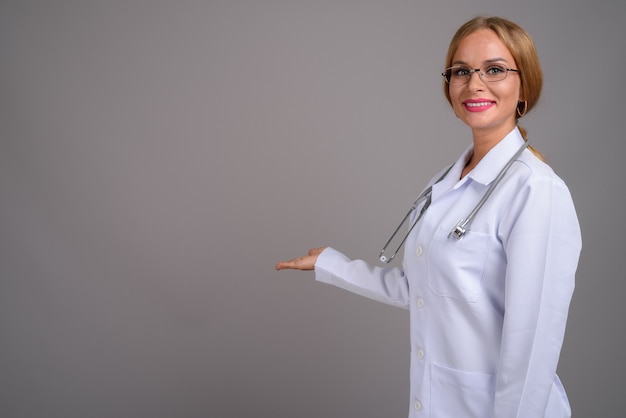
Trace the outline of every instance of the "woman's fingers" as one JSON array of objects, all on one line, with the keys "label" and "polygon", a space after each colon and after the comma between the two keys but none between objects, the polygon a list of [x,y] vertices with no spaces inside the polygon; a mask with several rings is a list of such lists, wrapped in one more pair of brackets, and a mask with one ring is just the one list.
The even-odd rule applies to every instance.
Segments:
[{"label": "woman's fingers", "polygon": [[310,270],[314,269],[315,259],[318,257],[307,255],[305,256],[299,257],[286,261],[279,262],[275,265],[277,270],[287,269]]},{"label": "woman's fingers", "polygon": [[309,251],[307,255],[295,258],[290,260],[278,262],[275,266],[276,270],[288,269],[307,270],[313,270],[316,262],[319,255],[326,247],[319,247],[317,248],[313,248]]}]

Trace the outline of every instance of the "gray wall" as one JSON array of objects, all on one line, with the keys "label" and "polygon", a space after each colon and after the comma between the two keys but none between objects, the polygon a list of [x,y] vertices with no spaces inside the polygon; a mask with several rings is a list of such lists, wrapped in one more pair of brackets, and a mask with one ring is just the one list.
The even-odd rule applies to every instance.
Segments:
[{"label": "gray wall", "polygon": [[440,73],[449,38],[461,23],[479,13],[507,16],[523,25],[536,39],[546,78],[543,102],[524,122],[532,140],[571,188],[582,225],[584,245],[559,372],[569,392],[575,417],[619,417],[626,408],[622,378],[626,374],[624,328],[626,279],[623,266],[625,151],[623,129],[625,48],[624,3],[609,1],[382,1],[364,0],[64,1],[4,0],[0,8],[0,417],[403,417],[408,409],[408,313],[314,282],[312,273],[273,271],[275,261],[300,255],[312,246],[330,244],[350,255],[371,261],[426,180],[469,145],[469,132],[452,114],[441,92]]}]

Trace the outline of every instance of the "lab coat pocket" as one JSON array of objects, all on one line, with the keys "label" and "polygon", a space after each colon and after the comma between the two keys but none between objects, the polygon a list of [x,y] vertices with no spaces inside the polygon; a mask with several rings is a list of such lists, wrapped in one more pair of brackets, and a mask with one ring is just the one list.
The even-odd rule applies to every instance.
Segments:
[{"label": "lab coat pocket", "polygon": [[429,259],[429,265],[428,280],[429,286],[434,293],[441,296],[453,298],[468,302],[477,302],[482,289],[482,282],[490,241],[490,235],[469,230],[462,239],[448,238],[450,230],[439,226],[432,243]]},{"label": "lab coat pocket", "polygon": [[492,417],[493,412],[496,374],[468,372],[453,369],[433,363],[432,368],[431,392],[432,412],[432,418],[487,418]]}]

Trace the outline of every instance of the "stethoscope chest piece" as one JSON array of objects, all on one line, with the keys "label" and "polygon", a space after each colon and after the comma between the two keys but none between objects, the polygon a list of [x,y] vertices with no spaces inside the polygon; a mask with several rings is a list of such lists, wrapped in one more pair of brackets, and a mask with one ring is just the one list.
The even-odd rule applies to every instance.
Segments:
[{"label": "stethoscope chest piece", "polygon": [[453,237],[457,240],[458,240],[462,239],[467,230],[468,229],[463,227],[465,220],[461,220],[451,231],[448,236],[448,238]]}]

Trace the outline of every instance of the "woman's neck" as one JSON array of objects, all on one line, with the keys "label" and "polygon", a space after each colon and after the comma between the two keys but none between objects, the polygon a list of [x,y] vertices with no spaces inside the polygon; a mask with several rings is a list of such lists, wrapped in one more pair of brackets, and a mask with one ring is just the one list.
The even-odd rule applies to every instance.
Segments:
[{"label": "woman's neck", "polygon": [[494,147],[510,132],[514,129],[515,125],[512,127],[498,130],[498,131],[489,132],[473,130],[473,152],[461,173],[461,178],[465,177],[470,172],[475,168],[485,155]]}]

